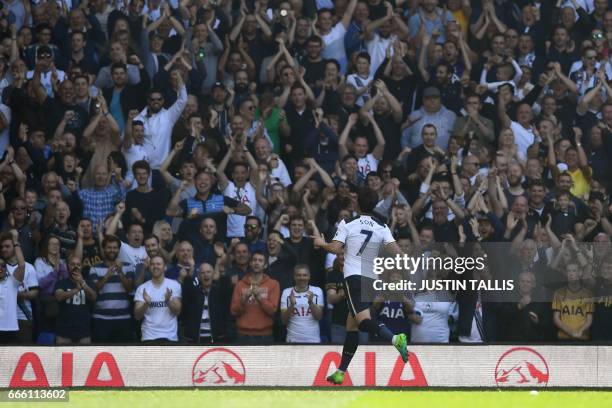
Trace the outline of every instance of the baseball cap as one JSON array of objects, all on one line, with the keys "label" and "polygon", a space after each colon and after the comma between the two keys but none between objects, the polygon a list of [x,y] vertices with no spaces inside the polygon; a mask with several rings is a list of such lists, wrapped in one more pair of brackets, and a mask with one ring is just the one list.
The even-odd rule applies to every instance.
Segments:
[{"label": "baseball cap", "polygon": [[423,97],[439,97],[441,96],[440,91],[437,87],[429,86],[431,87],[428,87],[424,90]]}]

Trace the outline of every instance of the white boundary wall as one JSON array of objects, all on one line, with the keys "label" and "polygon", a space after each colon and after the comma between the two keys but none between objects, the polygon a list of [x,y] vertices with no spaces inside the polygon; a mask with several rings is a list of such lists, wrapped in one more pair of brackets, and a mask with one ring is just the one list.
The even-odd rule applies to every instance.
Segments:
[{"label": "white boundary wall", "polygon": [[[340,360],[341,346],[294,346],[97,346],[75,347],[0,347],[0,388],[29,387],[207,387],[223,386],[260,387],[296,387],[329,386],[323,379],[335,369]],[[384,345],[374,346],[360,346],[345,379],[345,385],[360,386],[427,387],[590,387],[612,387],[612,346],[510,346],[506,345],[468,346],[412,346],[410,362],[404,366],[393,347]]]}]

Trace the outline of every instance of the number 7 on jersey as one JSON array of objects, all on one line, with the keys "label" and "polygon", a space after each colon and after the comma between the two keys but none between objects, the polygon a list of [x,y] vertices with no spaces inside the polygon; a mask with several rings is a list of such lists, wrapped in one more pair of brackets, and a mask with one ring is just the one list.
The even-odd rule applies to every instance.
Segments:
[{"label": "number 7 on jersey", "polygon": [[356,255],[360,256],[365,249],[373,234],[373,231],[369,230],[361,230],[360,233],[366,235],[366,237],[359,250]]}]

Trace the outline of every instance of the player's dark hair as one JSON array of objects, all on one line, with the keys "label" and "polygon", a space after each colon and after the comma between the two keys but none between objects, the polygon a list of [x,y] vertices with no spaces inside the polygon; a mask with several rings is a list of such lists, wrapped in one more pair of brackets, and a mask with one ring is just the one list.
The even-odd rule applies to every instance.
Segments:
[{"label": "player's dark hair", "polygon": [[358,204],[360,209],[362,213],[368,214],[372,213],[374,209],[380,200],[377,192],[369,187],[364,187],[359,190],[358,195]]}]

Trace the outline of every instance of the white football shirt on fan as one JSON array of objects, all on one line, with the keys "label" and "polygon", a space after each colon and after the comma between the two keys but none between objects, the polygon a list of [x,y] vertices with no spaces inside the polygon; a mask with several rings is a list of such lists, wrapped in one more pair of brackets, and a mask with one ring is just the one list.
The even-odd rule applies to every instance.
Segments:
[{"label": "white football shirt on fan", "polygon": [[137,288],[134,299],[135,302],[144,302],[143,291],[146,290],[151,299],[151,304],[145,313],[141,327],[142,335],[142,340],[167,339],[171,341],[178,341],[177,328],[177,316],[172,313],[165,301],[166,288],[170,288],[172,291],[171,299],[182,297],[181,288],[180,284],[175,280],[164,278],[161,284],[157,286],[150,280],[142,284]]},{"label": "white football shirt on fan", "polygon": [[[242,187],[238,187],[232,181],[228,181],[228,184],[224,190],[223,195],[245,204],[251,209],[251,213],[248,215],[253,215],[257,205],[256,198],[256,191],[252,184],[248,182]],[[244,237],[245,235],[244,225],[246,224],[246,215],[229,214],[227,218],[227,237]]]},{"label": "white football shirt on fan", "polygon": [[452,316],[455,321],[458,319],[458,307],[456,302],[452,301],[444,301],[437,299],[420,299],[418,294],[415,298],[415,311],[419,311],[423,319],[421,324],[411,324],[411,342],[430,343],[448,343],[450,334],[449,317]]},{"label": "white football shirt on fan", "polygon": [[281,298],[281,310],[287,310],[290,306],[290,296],[293,291],[296,302],[287,326],[287,343],[320,343],[320,336],[319,321],[314,318],[308,303],[308,291],[313,292],[313,304],[320,306],[324,305],[322,288],[314,286],[309,286],[305,292],[296,292],[294,287],[284,289]]},{"label": "white football shirt on fan", "polygon": [[17,315],[17,296],[21,283],[12,274],[7,272],[7,276],[0,283],[0,331],[19,331]]},{"label": "white football shirt on fan", "polygon": [[[34,288],[38,288],[39,285],[36,271],[32,264],[25,262],[25,272],[24,279],[23,283],[19,287],[19,292],[23,292],[30,289]],[[32,312],[32,308],[31,301],[26,299],[22,303],[23,307],[27,310],[29,315],[33,318]],[[18,320],[28,320],[25,314],[21,309],[21,307],[17,306],[17,314]],[[7,263],[6,266],[7,272],[12,275],[17,268],[17,264],[12,265]]]},{"label": "white football shirt on fan", "polygon": [[134,267],[145,262],[143,261],[149,257],[144,246],[137,247],[133,247],[126,242],[122,242],[121,245],[118,258],[121,262],[128,263]]},{"label": "white football shirt on fan", "polygon": [[344,269],[344,277],[355,275],[365,276],[376,280],[377,276],[373,271],[373,266],[374,260],[379,254],[380,248],[395,241],[391,232],[387,225],[373,217],[368,215],[362,215],[345,221],[343,219],[339,224],[333,240],[338,241],[344,244],[344,252],[345,256]]},{"label": "white football shirt on fan", "polygon": [[358,171],[365,177],[370,172],[376,172],[378,166],[379,160],[374,157],[372,153],[370,153],[363,157],[358,159]]}]

